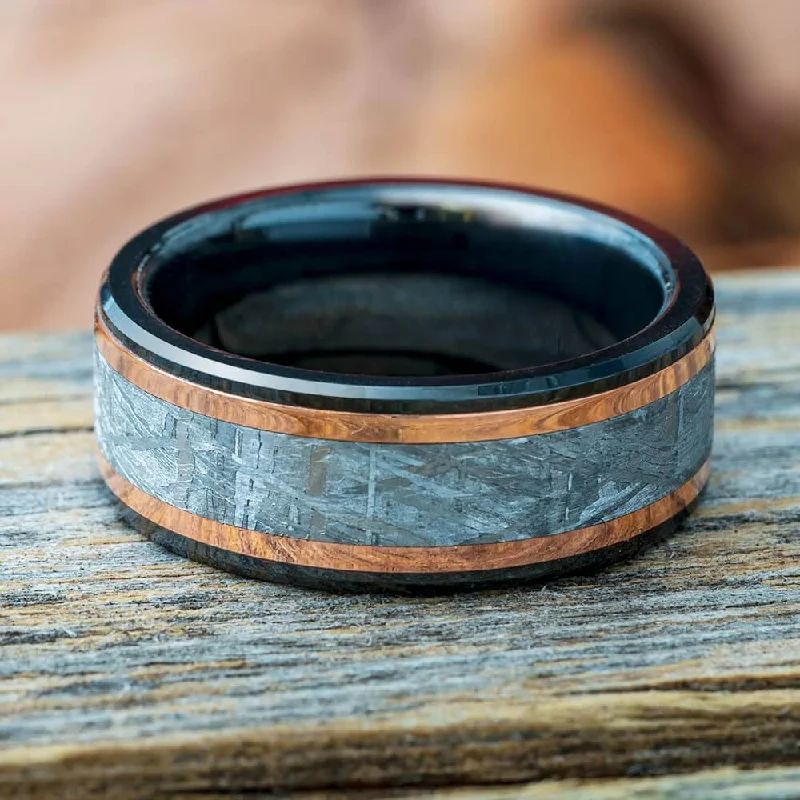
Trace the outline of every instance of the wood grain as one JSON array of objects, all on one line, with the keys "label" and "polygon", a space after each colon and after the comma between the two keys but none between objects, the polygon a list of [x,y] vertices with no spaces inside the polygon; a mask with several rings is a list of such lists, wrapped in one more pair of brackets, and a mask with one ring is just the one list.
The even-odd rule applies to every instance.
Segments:
[{"label": "wood grain", "polygon": [[710,487],[686,530],[631,562],[598,575],[560,580],[538,590],[498,591],[431,600],[325,595],[239,579],[170,555],[123,526],[95,467],[91,421],[90,336],[13,337],[0,343],[0,796],[37,798],[258,796],[276,790],[387,797],[399,786],[410,798],[438,785],[458,797],[671,797],[789,798],[800,794],[800,610],[800,274],[773,274],[719,279],[717,436]]},{"label": "wood grain", "polygon": [[148,363],[125,348],[110,332],[98,311],[95,320],[95,339],[98,350],[112,368],[136,386],[156,397],[197,413],[236,424],[279,433],[344,441],[396,443],[426,443],[469,442],[516,438],[563,430],[619,416],[661,399],[681,387],[699,372],[714,357],[715,337],[713,329],[696,347],[676,362],[656,373],[621,387],[583,397],[540,406],[489,412],[452,414],[382,414],[321,410],[233,396],[172,375]]},{"label": "wood grain", "polygon": [[[637,778],[552,781],[548,780],[525,784],[458,787],[434,789],[411,789],[309,792],[292,793],[291,797],[300,800],[341,800],[348,798],[355,800],[420,800],[425,797],[434,800],[544,800],[616,800],[622,797],[638,800],[690,800],[695,797],[705,800],[792,800],[796,797],[800,772],[798,768],[747,769],[728,768],[702,771],[687,775],[669,775],[653,778]],[[171,800],[270,800],[275,796],[264,793],[189,793],[170,795]]]}]

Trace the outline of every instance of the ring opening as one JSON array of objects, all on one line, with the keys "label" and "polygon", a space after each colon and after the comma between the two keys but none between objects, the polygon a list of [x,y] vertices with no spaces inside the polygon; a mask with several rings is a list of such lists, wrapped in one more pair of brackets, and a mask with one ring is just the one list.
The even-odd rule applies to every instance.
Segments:
[{"label": "ring opening", "polygon": [[655,243],[619,221],[578,205],[520,193],[471,187],[362,186],[270,196],[231,207],[208,211],[169,232],[141,267],[140,290],[156,315],[177,331],[221,350],[270,363],[340,374],[421,377],[481,374],[535,367],[585,356],[626,339],[651,324],[668,304],[674,287],[672,274]]}]

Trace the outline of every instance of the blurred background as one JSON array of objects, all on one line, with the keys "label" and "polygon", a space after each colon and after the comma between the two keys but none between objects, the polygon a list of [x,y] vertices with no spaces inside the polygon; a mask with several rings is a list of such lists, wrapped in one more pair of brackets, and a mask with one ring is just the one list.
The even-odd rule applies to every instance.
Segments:
[{"label": "blurred background", "polygon": [[688,240],[714,270],[800,264],[800,0],[135,0],[3,0],[0,4],[0,177],[0,330],[88,327],[99,275],[126,238],[163,215],[207,198],[271,184],[367,174],[436,174],[519,182],[568,191],[617,205],[667,227]]}]

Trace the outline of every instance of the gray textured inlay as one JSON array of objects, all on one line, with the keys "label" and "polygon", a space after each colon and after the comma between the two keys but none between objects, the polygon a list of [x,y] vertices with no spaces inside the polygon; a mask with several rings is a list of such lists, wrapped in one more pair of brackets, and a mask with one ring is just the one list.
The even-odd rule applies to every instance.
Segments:
[{"label": "gray textured inlay", "polygon": [[312,540],[377,545],[452,545],[513,540],[545,536],[605,521],[641,508],[669,494],[696,473],[711,448],[714,374],[712,363],[674,393],[639,410],[588,426],[530,437],[486,442],[425,445],[370,444],[302,438],[235,425],[181,409],[145,393],[114,372],[98,353],[96,357],[96,428],[101,450],[116,471],[141,490],[181,509],[244,528]]}]

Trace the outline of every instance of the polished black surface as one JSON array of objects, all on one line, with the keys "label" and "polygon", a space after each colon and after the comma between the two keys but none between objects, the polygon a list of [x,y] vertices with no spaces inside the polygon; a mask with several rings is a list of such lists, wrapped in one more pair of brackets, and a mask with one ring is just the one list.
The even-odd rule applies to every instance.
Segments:
[{"label": "polished black surface", "polygon": [[[477,410],[534,405],[612,388],[663,368],[687,352],[706,334],[713,317],[713,291],[704,270],[690,251],[674,238],[621,213],[554,195],[510,187],[391,179],[288,189],[221,201],[165,220],[134,239],[114,260],[100,298],[109,325],[130,348],[156,365],[200,383],[242,395],[314,407],[396,413]],[[435,278],[442,285],[414,293],[413,286]],[[464,283],[484,283],[485,291],[469,294]],[[358,291],[336,289],[341,280],[361,286]]]},{"label": "polished black surface", "polygon": [[236,302],[206,314],[199,328],[192,331],[192,336],[215,347],[274,364],[355,375],[410,377],[466,375],[518,369],[577,357],[617,342],[615,335],[586,311],[547,295],[474,276],[430,271],[345,273],[300,278],[246,294]]}]

